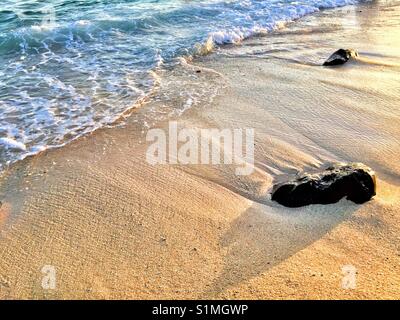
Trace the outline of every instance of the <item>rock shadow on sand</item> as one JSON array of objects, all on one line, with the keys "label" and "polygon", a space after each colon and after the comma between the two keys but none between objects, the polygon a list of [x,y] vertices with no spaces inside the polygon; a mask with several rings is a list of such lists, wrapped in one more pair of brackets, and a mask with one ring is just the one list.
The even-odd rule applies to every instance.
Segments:
[{"label": "rock shadow on sand", "polygon": [[220,244],[226,251],[223,270],[210,286],[208,291],[204,293],[203,298],[209,298],[218,297],[229,289],[258,276],[284,261],[321,238],[343,221],[348,219],[360,206],[343,199],[334,205],[315,205],[294,209],[289,209],[271,202],[267,205],[256,203],[232,222],[230,227],[220,240]]}]

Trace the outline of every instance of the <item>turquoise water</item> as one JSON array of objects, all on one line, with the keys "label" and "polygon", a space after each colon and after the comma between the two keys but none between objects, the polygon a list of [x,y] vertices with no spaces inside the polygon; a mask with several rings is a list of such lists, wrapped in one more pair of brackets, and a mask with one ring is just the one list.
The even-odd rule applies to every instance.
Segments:
[{"label": "turquoise water", "polygon": [[246,0],[226,1],[206,0],[202,1],[166,0],[155,1],[145,0],[41,0],[3,0],[0,5],[0,167],[17,159],[50,147],[61,145],[76,137],[112,122],[122,113],[148,94],[154,85],[153,70],[173,62],[176,57],[194,53],[197,43],[217,44],[236,43],[256,34],[268,32],[285,23],[325,8],[331,8],[355,3],[355,0],[303,0],[299,1],[279,0]]}]

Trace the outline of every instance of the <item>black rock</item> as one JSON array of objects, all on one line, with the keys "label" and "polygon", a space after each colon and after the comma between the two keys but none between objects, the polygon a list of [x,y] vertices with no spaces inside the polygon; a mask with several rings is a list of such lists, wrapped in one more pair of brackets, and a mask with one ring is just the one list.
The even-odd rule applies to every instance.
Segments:
[{"label": "black rock", "polygon": [[324,62],[323,66],[335,66],[344,64],[352,57],[356,57],[359,55],[358,54],[355,50],[351,49],[340,49],[335,52]]},{"label": "black rock", "polygon": [[358,204],[364,203],[372,198],[376,193],[376,181],[375,174],[372,169],[360,163],[352,163],[350,164],[339,164],[332,166],[321,172],[312,174],[310,173],[305,173],[293,180],[286,182],[274,185],[272,192],[272,200],[277,202],[287,207],[299,207],[312,204],[326,204],[335,203],[344,197]]}]

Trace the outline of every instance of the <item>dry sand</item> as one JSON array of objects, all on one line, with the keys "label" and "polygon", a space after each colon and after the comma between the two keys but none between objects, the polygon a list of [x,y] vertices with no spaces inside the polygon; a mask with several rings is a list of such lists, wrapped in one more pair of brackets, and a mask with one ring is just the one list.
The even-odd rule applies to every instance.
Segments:
[{"label": "dry sand", "polygon": [[[370,4],[322,12],[299,21],[274,34],[249,40],[239,46],[224,48],[213,54],[175,68],[162,75],[157,101],[146,104],[129,117],[124,125],[99,131],[59,149],[46,152],[13,165],[0,179],[0,298],[5,299],[26,298],[87,299],[110,298],[162,299],[167,298],[334,299],[400,298],[400,166],[398,160],[400,149],[400,67],[400,6],[374,2]],[[145,162],[147,125],[166,128],[168,120],[177,120],[181,128],[255,128],[256,171],[250,176],[236,176],[233,165],[152,166]],[[372,167],[378,175],[378,194],[373,200],[363,205],[356,205],[346,200],[329,206],[315,205],[297,209],[288,209],[270,201],[269,192],[276,177],[319,166],[332,161],[360,161]],[[165,98],[170,86],[180,89],[183,83],[186,88],[202,86],[208,90],[215,87],[220,91],[212,103],[199,103],[178,117],[161,116],[159,109],[170,111],[184,103],[177,98]],[[318,66],[330,53],[341,47],[358,49],[362,58],[342,67],[329,69]],[[41,269],[46,264],[56,268],[56,290],[43,290]],[[350,264],[357,269],[355,289],[343,289],[342,267]],[[148,122],[157,115],[158,121]]]}]

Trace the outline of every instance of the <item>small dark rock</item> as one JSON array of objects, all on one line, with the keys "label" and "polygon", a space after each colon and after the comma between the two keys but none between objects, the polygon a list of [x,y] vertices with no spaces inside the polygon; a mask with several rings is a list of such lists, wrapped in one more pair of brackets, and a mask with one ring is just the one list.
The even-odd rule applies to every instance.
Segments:
[{"label": "small dark rock", "polygon": [[351,49],[340,49],[335,52],[324,62],[323,66],[335,66],[344,64],[352,57],[358,57],[358,53],[355,50]]},{"label": "small dark rock", "polygon": [[201,70],[196,70],[196,73],[201,73]]},{"label": "small dark rock", "polygon": [[352,163],[350,164],[339,164],[329,167],[322,172],[313,174],[305,173],[293,180],[286,182],[274,185],[272,192],[272,200],[277,202],[287,207],[299,207],[312,204],[326,204],[335,203],[344,197],[358,204],[368,201],[376,194],[376,180],[374,171],[370,168],[360,163]]}]

